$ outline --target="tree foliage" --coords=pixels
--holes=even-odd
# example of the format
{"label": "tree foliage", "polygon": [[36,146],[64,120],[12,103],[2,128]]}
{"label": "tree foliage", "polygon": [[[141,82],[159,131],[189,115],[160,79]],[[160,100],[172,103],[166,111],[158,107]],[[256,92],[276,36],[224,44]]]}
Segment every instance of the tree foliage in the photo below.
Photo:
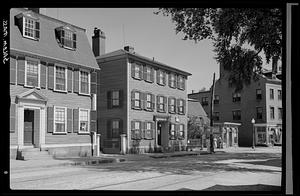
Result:
{"label": "tree foliage", "polygon": [[[265,59],[267,63],[273,60],[273,66],[276,66],[277,62],[280,58],[282,53],[282,10],[279,8],[161,8],[154,14],[162,14],[165,16],[171,16],[171,20],[176,24],[176,34],[180,32],[184,34],[183,40],[193,40],[196,42],[206,39],[212,39],[215,48],[216,60],[230,73],[228,79],[230,85],[235,87],[237,91],[241,90],[244,84],[251,84],[251,78],[255,79],[258,73],[261,73],[262,62],[261,52],[265,53]],[[274,71],[277,68],[272,67]]]}

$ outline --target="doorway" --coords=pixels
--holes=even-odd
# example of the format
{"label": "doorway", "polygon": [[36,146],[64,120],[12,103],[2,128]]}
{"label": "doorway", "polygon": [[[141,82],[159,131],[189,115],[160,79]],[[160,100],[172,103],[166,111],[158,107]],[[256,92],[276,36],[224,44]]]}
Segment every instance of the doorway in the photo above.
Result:
{"label": "doorway", "polygon": [[24,145],[28,146],[28,145],[30,146],[34,144],[34,110],[31,110],[27,109],[25,110],[24,111]]}
{"label": "doorway", "polygon": [[161,138],[162,132],[162,123],[163,122],[159,121],[157,123],[157,143],[160,147],[162,143],[161,141],[162,137]]}

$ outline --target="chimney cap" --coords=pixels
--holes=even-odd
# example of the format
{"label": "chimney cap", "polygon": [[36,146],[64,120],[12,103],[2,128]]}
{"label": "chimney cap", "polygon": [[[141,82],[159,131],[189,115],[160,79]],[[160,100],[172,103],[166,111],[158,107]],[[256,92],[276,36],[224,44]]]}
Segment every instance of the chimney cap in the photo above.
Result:
{"label": "chimney cap", "polygon": [[94,36],[97,37],[101,36],[105,37],[105,33],[98,28],[96,27],[94,27]]}
{"label": "chimney cap", "polygon": [[124,50],[131,53],[134,52],[134,47],[130,46],[126,46],[125,45]]}

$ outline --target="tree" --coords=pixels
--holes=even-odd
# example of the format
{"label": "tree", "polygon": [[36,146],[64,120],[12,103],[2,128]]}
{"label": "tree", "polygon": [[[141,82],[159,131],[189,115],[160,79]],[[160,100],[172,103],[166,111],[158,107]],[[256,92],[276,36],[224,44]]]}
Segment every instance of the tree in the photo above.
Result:
{"label": "tree", "polygon": [[183,40],[193,40],[196,42],[206,39],[212,39],[215,49],[216,59],[229,73],[228,83],[238,91],[242,89],[244,85],[249,85],[252,79],[257,79],[257,74],[261,73],[262,65],[262,59],[261,54],[263,51],[267,64],[272,60],[273,71],[275,72],[278,60],[282,57],[282,12],[281,8],[161,8],[154,14],[163,14],[163,16],[171,16],[171,20],[176,24],[176,34],[180,32],[184,34]]}

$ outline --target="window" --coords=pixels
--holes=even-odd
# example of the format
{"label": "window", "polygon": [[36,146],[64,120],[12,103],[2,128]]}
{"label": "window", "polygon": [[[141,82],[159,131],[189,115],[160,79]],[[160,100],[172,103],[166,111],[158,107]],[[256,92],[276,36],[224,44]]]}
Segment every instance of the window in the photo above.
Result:
{"label": "window", "polygon": [[233,102],[240,102],[241,100],[241,94],[239,93],[233,93]]}
{"label": "window", "polygon": [[219,121],[219,119],[220,113],[218,112],[214,112],[213,115],[213,120],[215,121]]}
{"label": "window", "polygon": [[143,67],[143,66],[139,64],[133,63],[131,64],[132,68],[132,77],[136,79],[140,80],[142,79],[143,69],[142,71]]}
{"label": "window", "polygon": [[275,118],[274,107],[270,107],[270,119],[274,119]]}
{"label": "window", "polygon": [[262,90],[260,89],[256,89],[256,98],[257,100],[261,100],[262,98]]}
{"label": "window", "polygon": [[26,59],[26,86],[37,87],[39,87],[39,69],[39,65],[38,61],[30,60],[31,59]]}
{"label": "window", "polygon": [[75,50],[77,43],[76,45],[77,40],[76,39],[76,35],[75,31],[70,28],[71,27],[65,26],[67,27],[60,27],[55,30],[57,40],[59,41],[61,47],[63,47],[69,49]]}
{"label": "window", "polygon": [[88,133],[89,131],[89,125],[88,127],[89,121],[89,110],[84,109],[80,109],[79,112],[79,133]]}
{"label": "window", "polygon": [[185,78],[182,76],[178,76],[178,89],[185,90]]}
{"label": "window", "polygon": [[112,106],[114,107],[115,106],[119,106],[120,104],[120,99],[119,101],[120,97],[119,91],[112,91]]}
{"label": "window", "polygon": [[36,19],[34,19],[26,17],[24,17],[23,20],[23,36],[28,38],[35,39],[39,39],[39,21],[38,23]]}
{"label": "window", "polygon": [[131,105],[133,109],[142,109],[142,93],[138,91],[134,90],[131,93]]}
{"label": "window", "polygon": [[278,108],[278,119],[281,120],[283,115],[283,113],[281,112],[283,112],[282,109],[283,108]]}
{"label": "window", "polygon": [[154,122],[145,122],[145,131],[144,138],[147,139],[153,139],[154,124]]}
{"label": "window", "polygon": [[185,112],[185,107],[184,100],[183,99],[179,99],[178,102],[178,114],[184,114]]}
{"label": "window", "polygon": [[142,125],[141,121],[131,121],[131,138],[137,140],[142,138]]}
{"label": "window", "polygon": [[176,132],[175,128],[175,124],[171,123],[170,124],[170,134],[169,132],[170,136],[170,139],[175,139],[175,132]]}
{"label": "window", "polygon": [[184,139],[184,124],[179,124],[179,139]]}
{"label": "window", "polygon": [[80,71],[80,93],[84,94],[88,94],[90,93],[89,91],[90,81],[89,72],[84,71]]}
{"label": "window", "polygon": [[157,83],[160,85],[165,85],[166,83],[166,73],[165,72],[161,70],[157,70]]}
{"label": "window", "polygon": [[202,97],[201,103],[203,107],[204,106],[208,105],[208,97]]}
{"label": "window", "polygon": [[154,95],[150,93],[146,93],[146,105],[145,110],[152,111],[153,111],[155,107],[154,96]]}
{"label": "window", "polygon": [[112,120],[112,130],[111,137],[114,138],[119,138],[120,136],[120,121],[118,120]]}
{"label": "window", "polygon": [[262,119],[263,112],[263,108],[261,107],[257,107],[256,110],[256,119]]}
{"label": "window", "polygon": [[214,98],[214,104],[219,104],[219,95],[215,95]]}
{"label": "window", "polygon": [[54,107],[55,111],[54,116],[55,114],[54,119],[55,126],[54,129],[54,133],[66,133],[67,129],[66,131],[66,108],[62,107]]}
{"label": "window", "polygon": [[280,90],[278,90],[278,100],[282,100],[282,91]]}
{"label": "window", "polygon": [[241,120],[241,111],[240,110],[236,110],[232,112],[233,114],[233,120]]}
{"label": "window", "polygon": [[272,99],[273,101],[274,97],[274,89],[270,89],[270,99]]}
{"label": "window", "polygon": [[175,74],[171,74],[173,73],[169,74],[169,86],[172,88],[176,88],[176,78]]}
{"label": "window", "polygon": [[166,97],[162,96],[156,96],[158,97],[157,100],[157,111],[160,112],[166,112]]}
{"label": "window", "polygon": [[55,66],[55,90],[62,91],[66,91],[66,69],[63,67]]}
{"label": "window", "polygon": [[144,66],[144,80],[150,82],[154,82],[154,73],[153,68],[152,68],[148,66]]}
{"label": "window", "polygon": [[168,100],[169,104],[168,102],[169,107],[168,111],[170,112],[168,113],[176,113],[176,99],[174,98],[169,98],[169,102]]}

